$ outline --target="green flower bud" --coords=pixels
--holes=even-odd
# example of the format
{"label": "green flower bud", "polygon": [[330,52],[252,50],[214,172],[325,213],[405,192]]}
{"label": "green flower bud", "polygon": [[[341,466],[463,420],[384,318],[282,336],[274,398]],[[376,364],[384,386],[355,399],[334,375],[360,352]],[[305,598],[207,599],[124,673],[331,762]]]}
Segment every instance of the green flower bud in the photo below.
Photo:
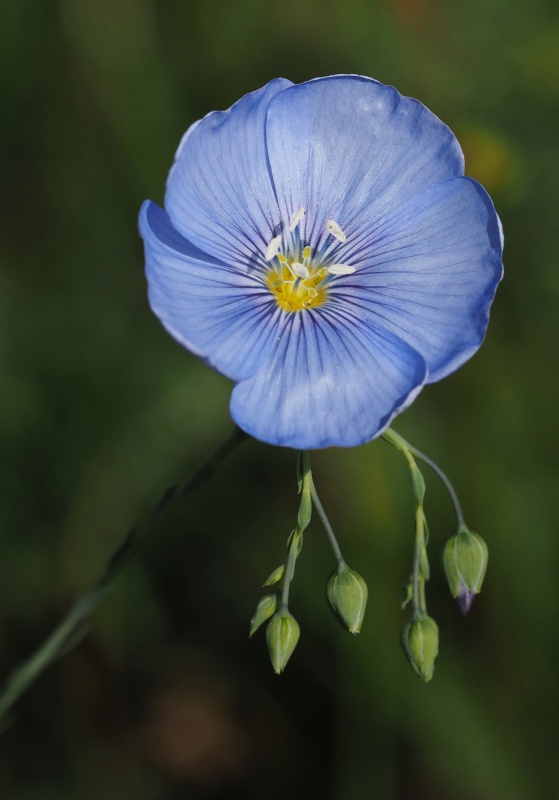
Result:
{"label": "green flower bud", "polygon": [[365,611],[368,594],[367,586],[363,578],[343,562],[331,576],[327,585],[327,598],[331,608],[343,627],[353,635],[357,635],[360,631]]}
{"label": "green flower bud", "polygon": [[260,626],[275,614],[277,607],[277,595],[274,594],[262,596],[259,602],[250,623],[250,629],[249,638],[257,631]]}
{"label": "green flower bud", "polygon": [[438,628],[434,620],[425,614],[408,622],[403,629],[401,637],[402,648],[410,664],[418,676],[426,682],[430,681],[433,675],[435,660],[438,654]]}
{"label": "green flower bud", "polygon": [[300,634],[300,629],[298,623],[288,610],[284,610],[275,614],[269,624],[266,630],[266,637],[271,661],[275,672],[279,674],[283,671],[297,644]]}
{"label": "green flower bud", "polygon": [[487,567],[488,559],[488,547],[480,535],[463,528],[448,539],[445,545],[443,553],[443,561],[448,583],[452,594],[457,601],[461,611],[465,615],[469,610],[476,594],[480,592]]}

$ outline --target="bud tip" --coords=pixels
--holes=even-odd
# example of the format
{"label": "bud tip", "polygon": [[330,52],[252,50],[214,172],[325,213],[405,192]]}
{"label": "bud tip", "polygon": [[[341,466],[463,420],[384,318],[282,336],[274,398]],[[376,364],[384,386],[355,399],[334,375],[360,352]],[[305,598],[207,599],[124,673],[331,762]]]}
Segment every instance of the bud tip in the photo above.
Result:
{"label": "bud tip", "polygon": [[477,593],[466,590],[456,596],[456,601],[463,616],[467,615],[472,605]]}

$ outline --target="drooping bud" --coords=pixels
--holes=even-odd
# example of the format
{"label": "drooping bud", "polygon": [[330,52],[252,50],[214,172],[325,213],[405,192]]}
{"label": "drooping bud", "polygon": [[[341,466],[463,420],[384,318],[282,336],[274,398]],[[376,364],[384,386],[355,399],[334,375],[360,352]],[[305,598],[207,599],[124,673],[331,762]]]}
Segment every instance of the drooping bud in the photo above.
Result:
{"label": "drooping bud", "polygon": [[402,648],[410,664],[418,676],[426,682],[430,681],[433,675],[435,660],[438,654],[438,628],[434,620],[425,614],[410,621],[404,626],[401,637]]}
{"label": "drooping bud", "polygon": [[250,630],[249,637],[252,637],[255,632],[259,629],[261,625],[269,619],[275,614],[277,607],[277,594],[270,594],[262,597],[259,602],[250,623]]}
{"label": "drooping bud", "polygon": [[465,615],[469,610],[475,597],[480,591],[487,568],[488,558],[488,550],[485,541],[477,534],[472,532],[465,528],[461,529],[449,538],[445,545],[443,553],[443,561],[448,583],[452,594],[457,601],[461,611]]}
{"label": "drooping bud", "polygon": [[275,672],[279,674],[283,671],[297,644],[300,634],[300,629],[298,623],[288,610],[284,610],[277,613],[273,616],[266,630],[266,636],[270,658]]}
{"label": "drooping bud", "polygon": [[327,598],[331,608],[343,627],[353,635],[357,635],[360,631],[365,611],[368,594],[367,585],[361,576],[342,562],[330,577],[327,586]]}

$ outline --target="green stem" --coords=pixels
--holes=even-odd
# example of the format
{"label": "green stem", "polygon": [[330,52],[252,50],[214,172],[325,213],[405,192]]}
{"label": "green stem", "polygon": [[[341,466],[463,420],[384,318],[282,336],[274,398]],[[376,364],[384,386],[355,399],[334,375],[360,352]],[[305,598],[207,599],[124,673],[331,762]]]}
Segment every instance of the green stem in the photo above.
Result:
{"label": "green stem", "polygon": [[422,506],[418,505],[416,509],[416,531],[412,575],[412,594],[413,614],[414,618],[423,615],[427,613],[425,593],[425,577],[421,568],[421,559],[426,545],[425,538],[423,510]]}
{"label": "green stem", "polygon": [[391,428],[389,428],[382,435],[383,438],[394,446],[404,454],[409,461],[409,454],[411,453],[428,465],[436,474],[442,482],[446,489],[453,505],[459,528],[466,527],[465,521],[460,502],[452,484],[449,479],[443,471],[433,460],[413,446]]}
{"label": "green stem", "polygon": [[6,723],[6,714],[46,668],[67,652],[75,647],[87,632],[89,620],[127,564],[144,544],[159,519],[179,497],[190,495],[205,481],[210,478],[216,467],[249,436],[236,427],[230,437],[209,456],[189,479],[167,490],[144,521],[134,526],[110,558],[98,579],[89,590],[77,599],[65,617],[50,635],[29,658],[9,675],[0,694],[0,726]]}
{"label": "green stem", "polygon": [[310,463],[310,453],[304,450],[302,454],[303,472],[303,480],[307,480],[313,503],[324,527],[334,553],[338,566],[345,564],[345,561],[333,530],[320,500],[313,481]]}
{"label": "green stem", "polygon": [[[413,619],[427,614],[425,591],[425,586],[429,570],[426,553],[425,520],[423,506],[424,483],[421,477],[419,487],[416,482],[417,476],[421,476],[415,461],[414,455],[420,456],[419,452],[393,430],[389,428],[382,436],[394,446],[405,456],[411,471],[416,498],[415,521],[415,539],[412,572],[412,595]],[[421,564],[425,559],[425,565]]]}
{"label": "green stem", "polygon": [[284,611],[288,610],[288,606],[290,587],[294,574],[298,548],[297,539],[297,535],[298,531],[295,531],[292,538],[285,565],[285,570],[283,580],[280,607],[279,611]]}

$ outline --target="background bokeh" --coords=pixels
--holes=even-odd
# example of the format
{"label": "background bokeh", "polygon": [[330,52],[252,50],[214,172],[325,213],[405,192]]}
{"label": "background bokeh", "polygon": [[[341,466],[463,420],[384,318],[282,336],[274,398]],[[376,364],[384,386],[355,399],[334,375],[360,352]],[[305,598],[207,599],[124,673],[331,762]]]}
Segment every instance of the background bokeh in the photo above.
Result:
{"label": "background bokeh", "polygon": [[424,102],[456,131],[466,153],[467,173],[482,181],[495,200],[506,232],[506,279],[499,289],[486,342],[473,361],[441,384],[430,386],[397,422],[395,428],[438,461],[455,481],[470,525],[490,542],[490,568],[485,589],[464,621],[447,593],[437,552],[454,522],[448,498],[429,475],[427,501],[433,569],[427,602],[441,629],[441,651],[433,681],[423,686],[401,655],[399,593],[411,565],[413,507],[404,460],[383,443],[315,454],[315,480],[350,564],[366,577],[371,594],[363,632],[356,640],[341,631],[325,605],[324,585],[333,563],[324,534],[313,520],[299,563],[290,604],[302,627],[301,641],[284,676],[277,678],[269,666],[263,637],[246,638],[263,579],[281,561],[297,508],[294,453],[249,441],[224,465],[214,480],[171,513],[97,614],[92,631],[78,648],[44,674],[22,701],[0,747],[0,796],[6,800],[124,800],[323,798],[327,800],[531,800],[559,795],[559,560],[558,423],[559,271],[557,267],[559,44],[559,6],[550,0],[281,0],[19,0],[3,5],[0,38],[2,222],[0,293],[0,668],[3,676],[34,649],[80,592],[95,578],[128,526],[179,476],[185,476],[229,431],[229,383],[172,342],[148,309],[136,216],[144,197],[161,202],[167,172],[180,136],[190,123],[281,74],[295,81],[343,71],[370,75]]}

